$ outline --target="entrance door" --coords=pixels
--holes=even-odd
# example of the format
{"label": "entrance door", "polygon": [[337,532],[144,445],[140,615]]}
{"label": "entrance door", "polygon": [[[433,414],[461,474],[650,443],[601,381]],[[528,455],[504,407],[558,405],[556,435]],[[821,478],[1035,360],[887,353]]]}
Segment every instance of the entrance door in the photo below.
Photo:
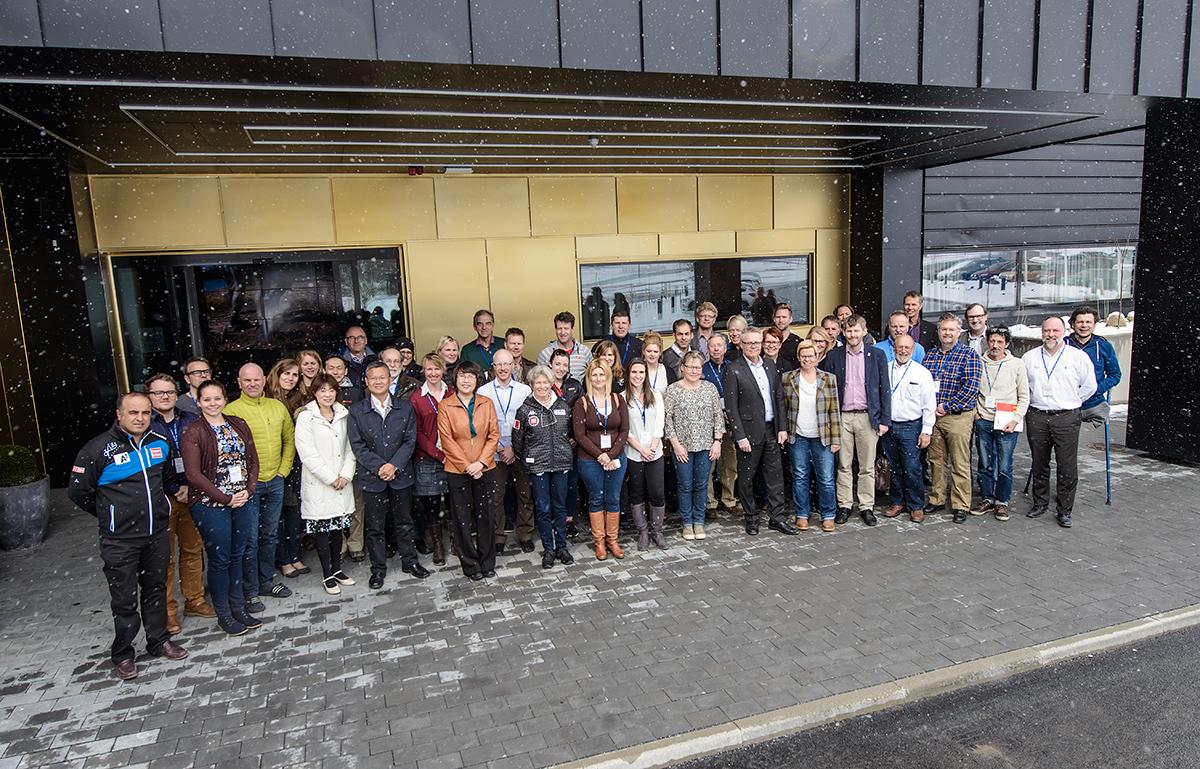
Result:
{"label": "entrance door", "polygon": [[267,370],[279,359],[311,348],[323,355],[339,351],[346,328],[354,324],[364,326],[373,349],[378,350],[407,335],[397,249],[353,249],[336,251],[149,257],[113,261],[130,381],[136,385],[155,372],[178,373],[181,362],[194,354],[204,356],[213,364],[214,376],[232,386],[239,366],[253,360]]}

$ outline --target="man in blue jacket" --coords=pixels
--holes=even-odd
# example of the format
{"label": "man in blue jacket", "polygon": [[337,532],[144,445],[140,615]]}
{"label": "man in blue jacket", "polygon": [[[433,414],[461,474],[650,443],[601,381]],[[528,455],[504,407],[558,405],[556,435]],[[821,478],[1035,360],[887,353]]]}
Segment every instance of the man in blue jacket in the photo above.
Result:
{"label": "man in blue jacket", "polygon": [[396,543],[402,559],[402,570],[421,580],[431,575],[419,562],[413,536],[412,499],[415,482],[412,458],[416,443],[415,414],[408,399],[390,395],[391,372],[382,361],[373,361],[366,366],[367,397],[349,406],[349,441],[357,460],[355,480],[363,492],[366,547],[371,566],[370,589],[381,589],[387,571],[385,527],[390,517]]}
{"label": "man in blue jacket", "polygon": [[1109,416],[1109,405],[1105,395],[1120,382],[1122,376],[1115,350],[1112,344],[1105,339],[1094,335],[1094,331],[1098,315],[1096,309],[1091,307],[1080,307],[1075,309],[1070,317],[1070,322],[1073,332],[1067,339],[1067,344],[1083,351],[1094,364],[1097,387],[1096,393],[1081,405],[1081,417],[1083,421],[1105,422]]}
{"label": "man in blue jacket", "polygon": [[873,511],[875,496],[875,462],[878,440],[888,431],[891,421],[891,396],[887,359],[882,350],[864,344],[867,332],[865,320],[859,315],[853,313],[844,322],[845,346],[832,348],[820,365],[822,369],[834,374],[837,380],[842,422],[842,440],[838,460],[836,524],[840,525],[848,521],[855,498],[853,463],[858,458],[857,489],[858,511],[865,525],[874,526],[878,522]]}
{"label": "man in blue jacket", "polygon": [[98,519],[101,555],[110,592],[115,631],[111,654],[117,677],[126,681],[138,676],[133,645],[144,617],[149,654],[180,661],[188,652],[169,638],[165,596],[168,558],[167,535],[170,506],[167,494],[178,489],[170,478],[164,486],[164,472],[173,466],[172,450],[167,438],[149,430],[153,411],[147,395],[129,392],[117,401],[115,425],[83,446],[72,467],[68,490],[69,498],[79,507]]}

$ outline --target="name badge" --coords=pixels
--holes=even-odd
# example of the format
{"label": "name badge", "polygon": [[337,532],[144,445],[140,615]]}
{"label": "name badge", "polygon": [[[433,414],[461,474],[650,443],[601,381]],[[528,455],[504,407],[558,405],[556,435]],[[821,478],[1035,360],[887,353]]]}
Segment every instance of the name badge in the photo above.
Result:
{"label": "name badge", "polygon": [[722,396],[719,400],[720,400],[720,406],[723,410],[725,407],[725,400]]}
{"label": "name badge", "polygon": [[985,408],[995,409],[996,405],[996,400],[994,396],[990,395],[985,397],[985,402],[984,404]]}
{"label": "name badge", "polygon": [[122,465],[130,461],[130,457],[128,453],[122,453],[113,456],[114,463],[118,465]]}
{"label": "name badge", "polygon": [[175,472],[180,474],[184,473],[184,463],[182,458],[174,458],[174,464]]}
{"label": "name badge", "polygon": [[535,463],[535,458],[531,457],[529,457],[525,460],[527,464],[531,464]]}
{"label": "name badge", "polygon": [[609,434],[606,433],[601,435],[599,444],[601,449],[608,449],[612,447],[612,440]]}
{"label": "name badge", "polygon": [[566,410],[564,409],[554,409],[553,412],[556,416],[565,416],[566,414]]}
{"label": "name badge", "polygon": [[940,392],[940,380],[934,380],[933,382],[934,390],[935,394]]}
{"label": "name badge", "polygon": [[233,466],[229,468],[229,479],[231,483],[238,483],[244,481],[243,471],[240,466]]}
{"label": "name badge", "polygon": [[614,465],[614,469],[619,469],[621,465],[621,461],[620,458],[617,458],[613,460]]}

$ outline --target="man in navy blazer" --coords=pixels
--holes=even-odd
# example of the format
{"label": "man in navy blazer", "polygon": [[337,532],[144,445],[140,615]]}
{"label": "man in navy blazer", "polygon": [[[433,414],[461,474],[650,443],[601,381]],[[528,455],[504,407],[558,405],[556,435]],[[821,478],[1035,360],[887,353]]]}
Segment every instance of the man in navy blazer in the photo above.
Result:
{"label": "man in navy blazer", "polygon": [[385,526],[390,525],[401,556],[403,571],[421,580],[431,574],[419,562],[415,547],[412,516],[412,495],[415,482],[412,459],[416,441],[415,414],[409,401],[390,394],[391,372],[382,361],[367,364],[365,376],[368,396],[349,406],[349,440],[357,461],[355,481],[363,492],[366,546],[371,566],[370,589],[382,588],[387,569]]}
{"label": "man in navy blazer", "polygon": [[854,488],[853,462],[858,459],[857,488],[858,511],[865,525],[874,526],[877,522],[873,510],[875,498],[875,462],[878,439],[889,429],[891,421],[891,398],[887,357],[882,351],[865,345],[866,323],[860,315],[854,314],[846,318],[844,328],[845,346],[831,349],[819,367],[837,377],[839,401],[842,412],[842,443],[838,454],[837,501],[838,509],[835,520],[837,524],[844,524],[849,518],[855,497]]}

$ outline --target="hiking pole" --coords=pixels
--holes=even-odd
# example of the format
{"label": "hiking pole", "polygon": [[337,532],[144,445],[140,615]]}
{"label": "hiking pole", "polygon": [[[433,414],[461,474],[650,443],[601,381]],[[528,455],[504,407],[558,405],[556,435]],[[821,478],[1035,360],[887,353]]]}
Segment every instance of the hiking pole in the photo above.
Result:
{"label": "hiking pole", "polygon": [[[1106,472],[1106,505],[1111,506],[1111,469],[1109,419],[1107,417],[1104,423],[1104,437]],[[1111,409],[1110,396],[1110,392],[1105,393],[1105,399]]]}

